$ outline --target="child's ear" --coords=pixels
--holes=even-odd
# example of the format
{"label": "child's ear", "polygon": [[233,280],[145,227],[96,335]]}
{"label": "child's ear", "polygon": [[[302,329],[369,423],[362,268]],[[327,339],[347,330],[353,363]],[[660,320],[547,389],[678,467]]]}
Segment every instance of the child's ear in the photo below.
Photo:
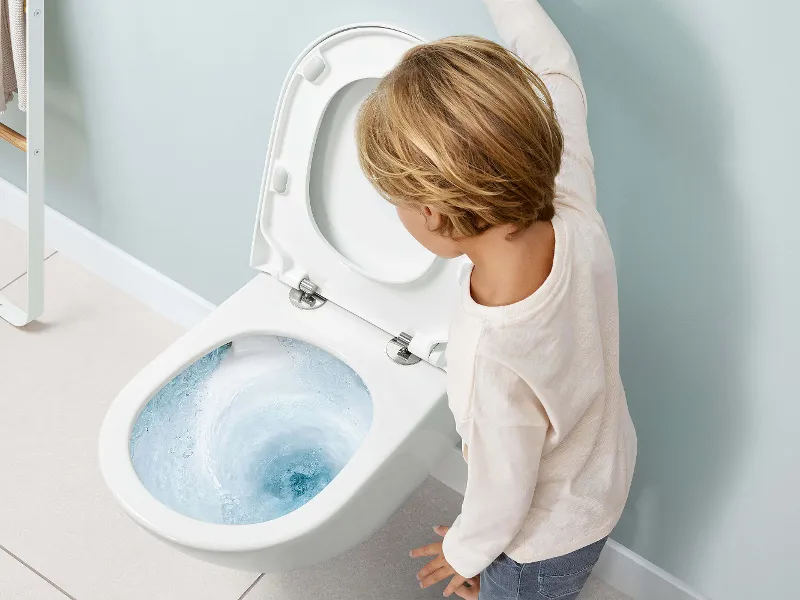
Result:
{"label": "child's ear", "polygon": [[424,216],[428,230],[430,231],[434,231],[438,229],[440,225],[442,220],[442,216],[440,212],[434,208],[427,205],[423,205],[422,209],[422,213]]}

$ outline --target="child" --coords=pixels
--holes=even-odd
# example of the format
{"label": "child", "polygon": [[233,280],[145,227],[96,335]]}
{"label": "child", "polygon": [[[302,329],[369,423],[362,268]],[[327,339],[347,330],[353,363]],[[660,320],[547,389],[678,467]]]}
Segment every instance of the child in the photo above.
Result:
{"label": "child", "polygon": [[501,36],[520,58],[488,40],[472,37],[448,38],[412,49],[382,81],[360,110],[357,135],[362,169],[379,191],[394,205],[404,226],[424,246],[445,259],[467,254],[474,266],[462,281],[463,292],[453,318],[447,350],[449,400],[468,465],[468,480],[461,513],[451,528],[436,527],[444,541],[413,550],[411,556],[435,556],[418,574],[422,588],[452,576],[443,595],[485,599],[574,599],[583,586],[626,502],[636,454],[636,439],[618,369],[618,313],[615,265],[607,233],[596,207],[593,161],[587,133],[585,96],[575,57],[560,32],[535,0],[485,0]]}

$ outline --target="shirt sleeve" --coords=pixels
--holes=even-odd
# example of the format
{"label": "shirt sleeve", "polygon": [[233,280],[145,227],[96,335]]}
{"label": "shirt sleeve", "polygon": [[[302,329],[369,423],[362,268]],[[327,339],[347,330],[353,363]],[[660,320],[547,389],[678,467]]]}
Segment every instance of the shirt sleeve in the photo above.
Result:
{"label": "shirt sleeve", "polygon": [[544,82],[552,98],[565,141],[565,145],[561,171],[556,181],[558,195],[555,201],[580,205],[583,201],[596,206],[596,193],[594,173],[594,161],[589,142],[587,122],[587,105],[586,96],[577,60],[569,44],[550,17],[536,0],[484,0],[498,32],[505,45],[521,58]]}
{"label": "shirt sleeve", "polygon": [[583,92],[582,81],[576,58],[569,44],[546,12],[536,0],[484,0],[497,30],[504,43],[527,64],[535,73],[541,77],[551,74],[559,74],[568,78]]}
{"label": "shirt sleeve", "polygon": [[504,366],[479,358],[476,367],[468,441],[468,478],[461,513],[444,538],[443,551],[446,559],[457,573],[468,578],[477,575],[506,549],[520,530],[530,510],[538,476],[539,464],[549,423],[544,409],[529,386],[515,373]]}

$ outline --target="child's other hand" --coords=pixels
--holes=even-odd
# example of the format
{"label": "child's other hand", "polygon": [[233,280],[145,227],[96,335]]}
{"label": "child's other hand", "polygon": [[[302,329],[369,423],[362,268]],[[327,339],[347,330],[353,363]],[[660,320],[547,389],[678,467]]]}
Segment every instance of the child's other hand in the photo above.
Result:
{"label": "child's other hand", "polygon": [[478,600],[480,588],[480,575],[478,575],[465,581],[465,583],[454,592],[456,595],[465,600]]}
{"label": "child's other hand", "polygon": [[[453,577],[445,589],[443,595],[447,597],[454,593],[460,597],[469,600],[474,600],[478,598],[479,584],[479,578],[473,578],[468,580],[457,573],[447,561],[444,556],[442,549],[442,542],[435,542],[415,549],[410,552],[410,557],[435,556],[432,560],[418,572],[417,577],[420,582],[420,587],[426,588],[448,577]],[[437,534],[443,537],[450,528],[445,526],[438,526],[433,529]]]}

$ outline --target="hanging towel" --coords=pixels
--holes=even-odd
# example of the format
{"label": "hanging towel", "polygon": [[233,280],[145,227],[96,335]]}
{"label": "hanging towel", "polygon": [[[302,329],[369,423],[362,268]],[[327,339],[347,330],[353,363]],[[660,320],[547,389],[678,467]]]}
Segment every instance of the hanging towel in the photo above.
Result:
{"label": "hanging towel", "polygon": [[9,29],[10,33],[12,54],[17,84],[17,98],[19,109],[23,112],[27,110],[28,93],[27,80],[26,25],[25,0],[8,0]]}
{"label": "hanging towel", "polygon": [[7,0],[0,0],[0,99],[0,112],[4,112],[6,108],[7,103],[11,101],[13,93],[17,90],[17,83],[11,42],[10,25],[8,17],[8,4]]}
{"label": "hanging towel", "polygon": [[27,110],[27,88],[25,0],[0,0],[0,69],[2,73],[0,80],[0,113],[4,112],[7,104],[12,98],[13,92],[17,92],[19,109],[23,111]]}

